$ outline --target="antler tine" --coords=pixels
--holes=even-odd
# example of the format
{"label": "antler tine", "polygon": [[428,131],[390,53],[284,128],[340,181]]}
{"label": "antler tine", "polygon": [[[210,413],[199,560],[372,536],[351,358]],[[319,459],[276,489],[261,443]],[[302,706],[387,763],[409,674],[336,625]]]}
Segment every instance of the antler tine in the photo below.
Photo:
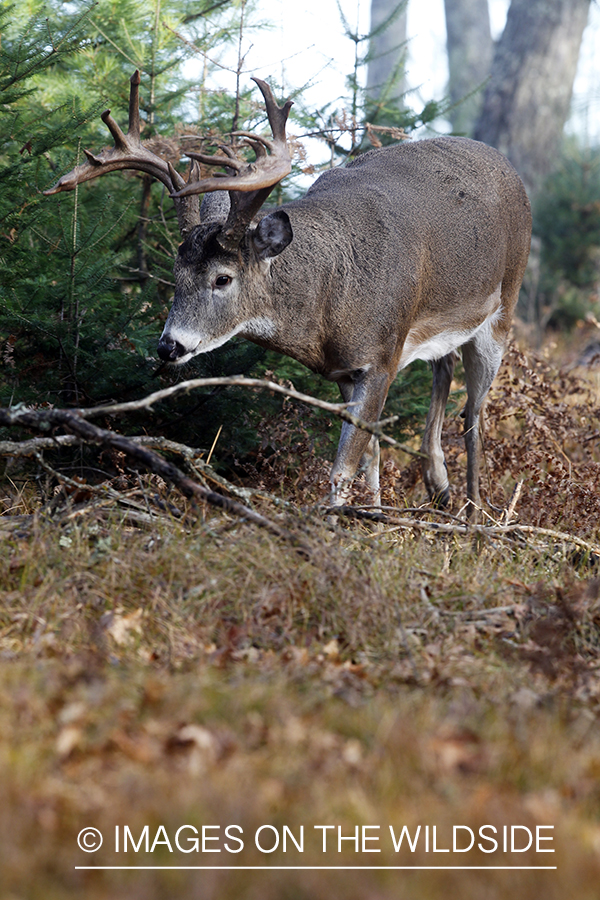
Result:
{"label": "antler tine", "polygon": [[286,134],[285,130],[289,112],[294,102],[288,99],[282,107],[279,107],[275,100],[273,93],[268,83],[256,77],[251,78],[258,86],[264,98],[268,119],[275,141],[286,143]]}
{"label": "antler tine", "polygon": [[[277,105],[270,87],[266,82],[254,78],[264,98],[273,139],[243,131],[232,132],[233,136],[243,137],[255,152],[256,160],[250,163],[240,161],[230,149],[220,146],[221,150],[227,155],[228,159],[218,155],[212,157],[191,152],[187,155],[206,164],[223,166],[237,171],[232,175],[212,175],[192,183],[191,181],[183,188],[172,195],[176,198],[183,197],[196,193],[203,193],[220,190],[227,190],[237,195],[239,192],[256,194],[256,212],[270,191],[287,175],[291,172],[291,160],[287,146],[285,127],[292,103],[289,99],[281,108]],[[249,199],[244,204],[243,218],[249,222],[247,215],[253,202]],[[240,203],[233,201],[231,207],[232,211],[240,207]],[[263,199],[258,198],[259,192]]]}
{"label": "antler tine", "polygon": [[263,136],[244,131],[236,131],[231,134],[237,137],[242,137],[246,138],[248,142],[253,142],[261,145],[272,152],[276,152],[276,142],[269,139]]}
{"label": "antler tine", "polygon": [[264,142],[257,141],[252,138],[248,138],[245,140],[245,144],[251,147],[255,154],[257,161],[264,157],[268,156]]}
{"label": "antler tine", "polygon": [[226,155],[232,159],[238,159],[233,148],[225,144],[219,144],[218,146],[220,150],[222,150]]}
{"label": "antler tine", "polygon": [[102,160],[89,151],[83,147],[83,152],[86,157],[92,166],[102,166]]}
{"label": "antler tine", "polygon": [[[168,189],[176,207],[181,232],[185,235],[198,221],[198,201],[196,195],[208,192],[226,190],[232,192],[230,214],[223,231],[223,241],[230,245],[239,238],[275,185],[291,172],[291,161],[286,142],[285,127],[292,101],[286,101],[282,107],[278,107],[269,84],[257,78],[253,79],[263,95],[273,139],[245,132],[235,132],[254,150],[256,161],[249,163],[238,159],[233,150],[225,146],[220,146],[222,155],[208,156],[191,152],[187,154],[192,160],[187,183],[176,171],[172,165],[148,149],[141,141],[139,102],[140,73],[137,69],[130,79],[129,116],[128,130],[126,135],[107,109],[101,116],[114,141],[114,147],[105,147],[97,155],[84,148],[86,162],[75,167],[43,194],[49,195],[72,190],[78,185],[110,172],[128,169],[144,172],[162,182]],[[227,174],[210,176],[201,180],[199,162],[225,167]]]}
{"label": "antler tine", "polygon": [[128,140],[129,134],[126,136],[111,115],[110,110],[106,110],[101,115],[101,119],[107,126],[115,143],[115,148],[123,153],[127,151],[128,147]]}
{"label": "antler tine", "polygon": [[143,145],[140,139],[139,95],[140,73],[137,69],[130,79],[129,114],[129,127],[126,135],[111,115],[110,110],[104,111],[101,116],[102,120],[107,126],[114,141],[114,147],[105,147],[96,155],[84,149],[87,162],[74,168],[60,179],[52,188],[44,192],[47,195],[73,190],[77,185],[110,172],[127,169],[138,170],[150,175],[162,182],[171,191],[180,185],[172,180],[168,163]]}
{"label": "antler tine", "polygon": [[[100,116],[108,128],[114,140],[114,147],[105,147],[97,155],[84,148],[86,163],[77,166],[61,178],[51,189],[44,191],[44,195],[52,195],[60,192],[73,190],[77,185],[111,172],[128,169],[143,172],[159,180],[172,193],[185,187],[187,182],[174,168],[172,164],[145,147],[141,140],[139,100],[140,71],[136,70],[130,79],[129,110],[128,130],[126,135],[111,115],[108,109]],[[199,201],[197,197],[189,197],[182,199],[174,197],[180,231],[183,237],[199,222]],[[200,172],[197,161],[191,163],[188,181],[197,182]]]}
{"label": "antler tine", "polygon": [[191,182],[199,179],[200,175],[200,166],[198,162],[193,159],[190,164],[190,167],[187,180],[189,182]]}
{"label": "antler tine", "polygon": [[[219,165],[240,171],[244,170],[248,164],[234,156],[228,154],[223,156],[198,153],[193,151],[185,153],[189,158],[208,165]],[[212,176],[216,178],[221,176]],[[226,148],[220,148],[224,150]]]}
{"label": "antler tine", "polygon": [[185,179],[178,173],[170,162],[167,163],[169,172],[173,185],[179,189],[185,185]]}
{"label": "antler tine", "polygon": [[128,131],[128,135],[140,142],[140,126],[139,103],[139,87],[141,80],[140,72],[137,68],[130,79],[129,117]]}

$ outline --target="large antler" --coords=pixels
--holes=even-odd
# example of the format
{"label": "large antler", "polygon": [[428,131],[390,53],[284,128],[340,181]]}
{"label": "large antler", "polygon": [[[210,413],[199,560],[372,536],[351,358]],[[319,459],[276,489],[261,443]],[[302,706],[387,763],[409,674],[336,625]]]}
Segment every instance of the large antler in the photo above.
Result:
{"label": "large antler", "polygon": [[[165,185],[174,199],[180,231],[183,237],[199,222],[199,202],[196,196],[181,197],[174,195],[189,183],[174,169],[173,165],[148,149],[141,143],[140,135],[139,94],[140,74],[137,69],[130,79],[129,120],[127,135],[123,132],[108,110],[101,114],[101,118],[107,126],[114,140],[114,147],[106,147],[96,155],[84,148],[87,162],[74,168],[60,179],[52,188],[43,193],[47,195],[73,190],[77,185],[113,171],[128,169],[140,171],[152,176]],[[198,164],[193,160],[188,178],[190,182],[197,183],[199,172]]]}
{"label": "large antler", "polygon": [[221,144],[219,148],[224,155],[208,155],[192,152],[186,153],[190,158],[204,164],[222,166],[229,170],[227,174],[211,176],[195,181],[190,178],[186,185],[172,195],[176,199],[195,194],[228,190],[230,197],[230,209],[228,217],[217,239],[223,248],[232,250],[237,248],[249,223],[277,184],[292,171],[291,159],[287,145],[285,128],[290,109],[293,103],[290,99],[281,107],[279,107],[268,84],[260,79],[253,78],[262,93],[273,138],[273,140],[243,131],[234,131],[233,136],[244,138],[244,142],[252,148],[257,159],[251,162],[238,158],[232,149]]}
{"label": "large antler", "polygon": [[[221,145],[222,156],[211,156],[193,152],[186,153],[193,160],[187,181],[174,169],[173,165],[145,147],[140,138],[139,93],[140,75],[137,69],[130,80],[129,121],[127,135],[123,132],[108,110],[101,115],[114,140],[114,147],[106,147],[96,155],[84,148],[87,162],[74,168],[44,194],[49,195],[74,189],[77,185],[111,172],[128,169],[144,172],[154,177],[166,186],[175,203],[180,231],[184,238],[200,220],[198,194],[217,191],[229,191],[230,207],[227,219],[218,237],[219,242],[226,249],[235,249],[239,244],[248,225],[275,186],[291,171],[291,160],[287,146],[285,128],[292,101],[288,100],[282,107],[278,106],[268,84],[257,78],[253,78],[263,95],[273,138],[269,139],[242,131],[234,132],[234,136],[241,137],[254,151],[256,158],[254,163],[238,158],[231,148]],[[224,166],[229,174],[210,176],[199,180],[199,163]]]}

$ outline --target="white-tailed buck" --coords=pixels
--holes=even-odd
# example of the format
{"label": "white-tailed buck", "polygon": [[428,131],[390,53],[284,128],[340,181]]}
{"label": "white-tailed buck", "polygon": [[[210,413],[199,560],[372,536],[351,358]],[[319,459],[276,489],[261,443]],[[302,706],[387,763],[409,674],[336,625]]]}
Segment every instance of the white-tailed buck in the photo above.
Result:
{"label": "white-tailed buck", "polygon": [[[530,206],[522,182],[506,158],[490,146],[463,138],[441,137],[371,150],[348,165],[324,172],[302,198],[269,211],[260,209],[271,191],[292,169],[284,131],[291,102],[279,108],[268,85],[256,79],[265,101],[273,139],[237,132],[255,150],[255,162],[242,161],[228,146],[217,156],[194,155],[187,183],[171,166],[141,144],[138,102],[139,74],[131,78],[129,129],[125,136],[107,110],[102,116],[116,143],[96,155],[86,151],[87,162],[63,177],[49,193],[72,189],[77,184],[118,169],[137,169],[154,176],[170,189],[183,239],[175,261],[175,298],[158,346],[160,359],[177,364],[219,346],[237,334],[296,359],[338,385],[353,412],[369,422],[378,421],[390,386],[398,371],[417,359],[430,360],[433,370],[433,392],[422,444],[424,480],[431,500],[445,505],[450,497],[440,435],[458,347],[462,347],[467,393],[465,416],[468,499],[479,508],[479,419],[481,407],[498,369],[528,257],[531,228]],[[377,438],[344,423],[331,477],[333,502],[342,503],[343,490],[361,466],[377,503],[379,496],[379,450]],[[198,162],[223,167],[225,174],[200,178]],[[201,209],[197,194],[205,194]]]}

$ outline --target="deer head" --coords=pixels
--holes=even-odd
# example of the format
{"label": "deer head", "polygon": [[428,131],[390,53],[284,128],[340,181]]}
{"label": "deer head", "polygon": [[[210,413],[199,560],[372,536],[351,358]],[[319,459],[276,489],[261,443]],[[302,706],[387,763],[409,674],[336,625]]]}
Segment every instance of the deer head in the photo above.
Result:
{"label": "deer head", "polygon": [[[45,195],[73,190],[77,185],[111,172],[128,169],[147,173],[166,186],[174,202],[183,241],[175,265],[176,290],[173,308],[158,346],[159,355],[164,361],[183,362],[194,354],[219,345],[240,330],[240,324],[247,319],[242,298],[237,296],[240,248],[250,223],[273,189],[291,170],[291,159],[287,145],[285,128],[292,100],[279,107],[268,84],[257,78],[253,79],[262,93],[272,134],[272,139],[242,131],[231,134],[254,151],[255,160],[250,162],[238,156],[230,146],[219,145],[220,154],[212,155],[190,152],[186,154],[191,160],[187,181],[166,161],[145,146],[140,137],[139,94],[140,74],[137,70],[130,79],[129,126],[125,135],[108,110],[101,115],[114,140],[114,146],[105,148],[97,154],[84,150],[86,161],[62,177]],[[284,249],[291,239],[291,227],[285,214],[275,214],[257,228],[253,241],[256,257],[263,260]],[[177,312],[182,308],[189,311],[192,293],[196,300],[195,307],[203,313],[197,317],[211,340],[203,341],[194,322],[188,325]],[[225,168],[225,172],[200,178],[200,164]],[[214,289],[222,299],[228,299],[227,305],[207,302]],[[188,300],[185,305],[178,301],[182,292]],[[206,195],[200,208],[198,194]],[[203,266],[205,278],[197,277]]]}

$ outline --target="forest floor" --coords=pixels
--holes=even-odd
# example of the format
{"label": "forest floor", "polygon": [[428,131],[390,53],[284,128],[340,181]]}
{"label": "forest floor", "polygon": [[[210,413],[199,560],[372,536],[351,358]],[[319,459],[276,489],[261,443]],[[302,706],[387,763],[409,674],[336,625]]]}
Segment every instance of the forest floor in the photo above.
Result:
{"label": "forest floor", "polygon": [[[155,475],[117,474],[104,498],[75,483],[29,478],[12,462],[0,491],[0,900],[219,898],[389,900],[400,898],[596,900],[600,881],[600,430],[600,385],[594,371],[559,369],[547,359],[510,349],[486,409],[484,495],[491,511],[479,533],[438,512],[411,513],[425,503],[418,461],[390,448],[383,452],[384,505],[400,508],[383,525],[341,518],[332,525],[317,504],[325,490],[328,462],[285,442],[285,423],[299,408],[286,400],[278,432],[284,443],[246,482],[253,508],[281,526],[283,537],[213,507],[182,500]],[[466,461],[458,412],[446,422],[444,444],[453,490],[451,516],[462,517]]]}

